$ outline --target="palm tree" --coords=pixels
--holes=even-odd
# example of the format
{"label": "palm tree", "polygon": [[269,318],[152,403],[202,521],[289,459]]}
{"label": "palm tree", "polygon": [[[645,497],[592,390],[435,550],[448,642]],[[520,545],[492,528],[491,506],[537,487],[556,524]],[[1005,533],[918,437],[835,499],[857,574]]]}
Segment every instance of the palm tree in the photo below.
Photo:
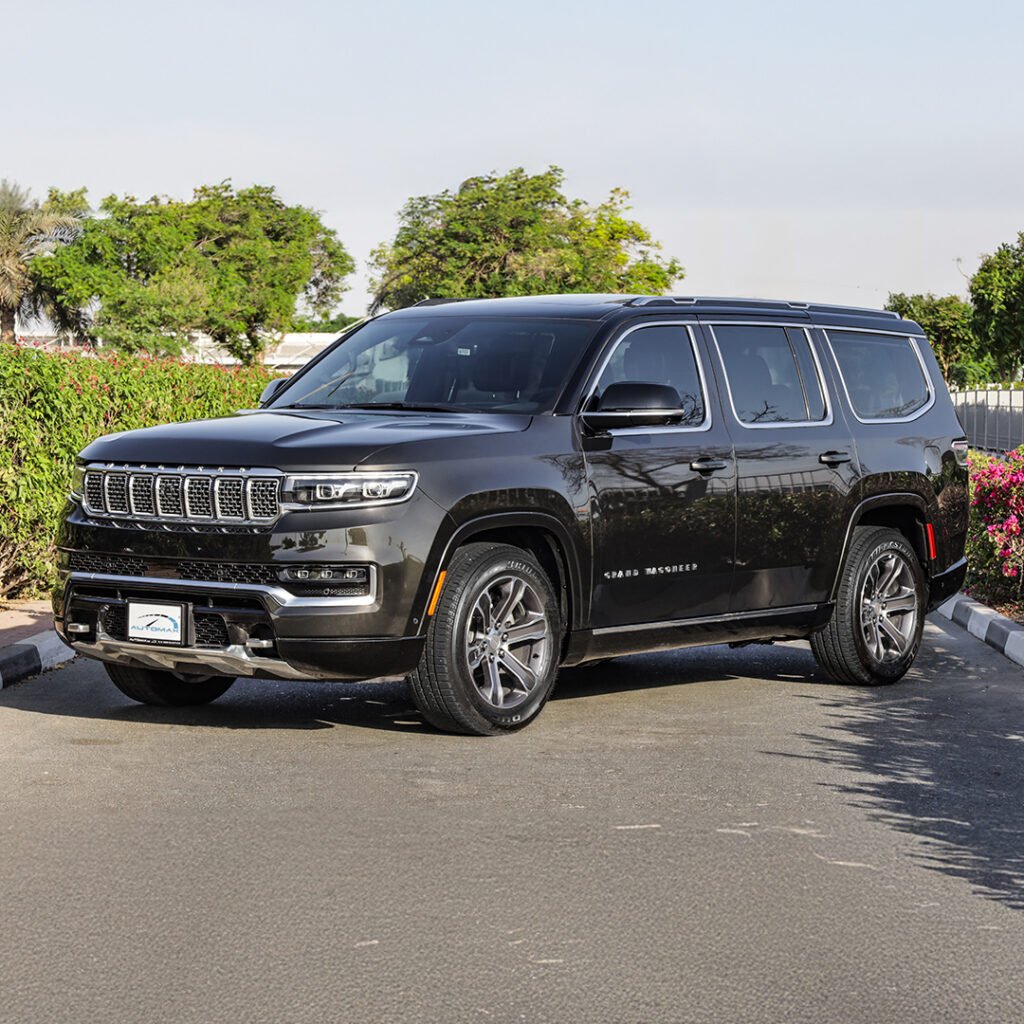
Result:
{"label": "palm tree", "polygon": [[30,192],[4,179],[0,183],[0,342],[14,343],[16,317],[30,318],[38,315],[41,309],[50,305],[50,297],[41,293],[33,280],[30,267],[32,260],[74,240],[80,228],[80,219],[72,214],[49,209],[30,197]]}

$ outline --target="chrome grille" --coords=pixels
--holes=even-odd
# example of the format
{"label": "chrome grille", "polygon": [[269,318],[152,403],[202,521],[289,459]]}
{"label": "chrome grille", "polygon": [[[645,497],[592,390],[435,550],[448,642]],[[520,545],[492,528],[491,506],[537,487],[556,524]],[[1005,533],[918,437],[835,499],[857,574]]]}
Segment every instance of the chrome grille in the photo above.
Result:
{"label": "chrome grille", "polygon": [[88,468],[85,476],[84,501],[86,510],[93,515],[146,520],[206,523],[270,523],[280,515],[280,478],[268,470],[217,469],[153,466],[94,465]]}

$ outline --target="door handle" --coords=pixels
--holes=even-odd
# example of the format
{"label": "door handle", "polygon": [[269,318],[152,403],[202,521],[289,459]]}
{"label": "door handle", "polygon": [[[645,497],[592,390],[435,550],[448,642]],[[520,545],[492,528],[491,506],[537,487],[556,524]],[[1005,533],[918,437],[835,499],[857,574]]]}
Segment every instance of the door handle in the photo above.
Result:
{"label": "door handle", "polygon": [[819,462],[826,465],[835,466],[851,462],[851,457],[848,452],[838,451],[827,451],[819,455]]}
{"label": "door handle", "polygon": [[728,464],[725,460],[706,457],[702,457],[690,462],[690,469],[695,472],[702,473],[708,473],[726,469]]}

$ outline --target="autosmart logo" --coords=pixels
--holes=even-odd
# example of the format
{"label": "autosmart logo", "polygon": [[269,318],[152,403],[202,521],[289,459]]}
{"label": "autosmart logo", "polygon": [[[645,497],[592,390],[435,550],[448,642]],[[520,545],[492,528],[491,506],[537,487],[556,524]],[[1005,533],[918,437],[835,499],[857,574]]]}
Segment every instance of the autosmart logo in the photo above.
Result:
{"label": "autosmart logo", "polygon": [[144,616],[135,623],[135,629],[140,633],[148,633],[154,635],[171,635],[176,636],[180,634],[180,621],[172,616],[164,613],[157,613]]}

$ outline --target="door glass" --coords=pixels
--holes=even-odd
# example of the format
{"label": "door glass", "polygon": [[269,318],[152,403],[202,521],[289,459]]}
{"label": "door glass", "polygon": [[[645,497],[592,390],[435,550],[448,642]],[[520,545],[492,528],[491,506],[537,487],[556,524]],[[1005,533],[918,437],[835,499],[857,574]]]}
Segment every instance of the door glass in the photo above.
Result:
{"label": "door glass", "polygon": [[838,331],[829,331],[829,337],[854,410],[862,420],[900,418],[909,416],[927,404],[930,393],[921,363],[908,337]]}
{"label": "door glass", "polygon": [[738,419],[745,424],[815,422],[825,419],[826,411],[820,380],[815,372],[805,332],[799,329],[789,330],[783,327],[758,325],[717,325],[713,330],[726,372],[731,399]]}
{"label": "door glass", "polygon": [[700,426],[705,420],[705,402],[694,349],[689,330],[683,325],[653,325],[633,330],[620,341],[599,379],[596,395],[600,396],[608,385],[625,381],[655,383],[673,386],[679,395],[684,413],[682,424],[686,426]]}

